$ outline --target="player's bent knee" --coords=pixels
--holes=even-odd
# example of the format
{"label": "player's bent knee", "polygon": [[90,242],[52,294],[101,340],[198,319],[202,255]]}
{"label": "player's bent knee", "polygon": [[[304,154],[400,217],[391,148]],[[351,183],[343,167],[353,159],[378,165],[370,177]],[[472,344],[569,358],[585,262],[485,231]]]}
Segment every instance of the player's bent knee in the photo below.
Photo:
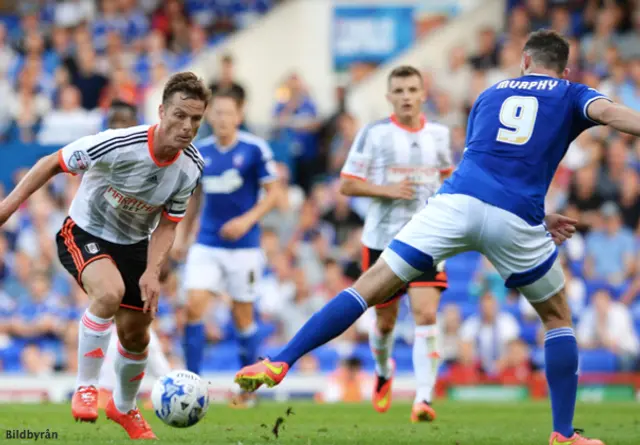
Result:
{"label": "player's bent knee", "polygon": [[433,287],[420,287],[418,288],[410,288],[409,293],[411,301],[412,312],[414,317],[415,324],[420,326],[436,324],[438,306],[441,293],[440,289]]}
{"label": "player's bent knee", "polygon": [[116,323],[118,338],[122,346],[127,350],[133,352],[143,352],[147,347],[150,341],[149,327],[152,321],[151,314],[129,309],[121,308],[116,315]]}
{"label": "player's bent knee", "polygon": [[209,300],[212,296],[209,291],[201,290],[190,290],[188,293],[187,301],[185,309],[186,309],[186,317],[188,322],[196,322],[201,320],[203,316],[206,309],[207,304]]}
{"label": "player's bent knee", "polygon": [[384,260],[378,259],[375,264],[362,275],[360,277],[352,287],[360,294],[367,303],[369,307],[382,303],[401,289],[406,283],[400,278],[399,278]]}
{"label": "player's bent knee", "polygon": [[93,300],[91,305],[97,305],[101,306],[106,310],[113,313],[117,311],[125,293],[125,286],[121,274],[110,259],[100,259],[90,264],[83,270],[81,278],[83,286],[89,297]]}

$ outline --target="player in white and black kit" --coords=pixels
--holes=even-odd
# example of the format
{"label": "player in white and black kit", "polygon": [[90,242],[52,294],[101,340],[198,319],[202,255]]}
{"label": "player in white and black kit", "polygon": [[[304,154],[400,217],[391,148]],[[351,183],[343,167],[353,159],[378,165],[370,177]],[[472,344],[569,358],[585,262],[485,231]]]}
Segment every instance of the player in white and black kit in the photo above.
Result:
{"label": "player in white and black kit", "polygon": [[60,261],[90,296],[91,302],[80,323],[79,332],[77,390],[72,399],[72,413],[76,420],[95,421],[98,416],[98,378],[110,338],[112,324],[115,319],[119,342],[115,368],[118,376],[113,395],[106,408],[107,417],[121,425],[133,439],[156,438],[136,407],[136,398],[147,362],[150,324],[155,312],[160,289],[159,276],[173,243],[177,224],[184,215],[190,197],[200,180],[204,162],[191,142],[197,133],[210,96],[208,89],[194,73],[178,73],[170,78],[165,87],[159,111],[160,124],[105,131],[98,134],[81,138],[39,161],[0,205],[0,224],[4,223],[30,195],[43,186],[57,173],[83,174],[82,181],[57,240]]}
{"label": "player in white and black kit", "polygon": [[[420,71],[410,66],[399,66],[389,74],[387,97],[395,112],[391,117],[365,126],[359,133],[354,142],[342,171],[341,192],[351,196],[367,196],[373,198],[366,216],[362,239],[363,244],[362,265],[363,272],[372,265],[397,234],[437,191],[442,182],[452,171],[449,129],[443,125],[427,122],[421,111],[426,96]],[[447,279],[443,263],[431,268],[407,285],[415,322],[413,361],[417,384],[417,390],[411,417],[412,421],[432,421],[436,413],[430,405],[439,362],[437,343],[436,315],[441,291],[447,288]],[[396,322],[399,298],[407,291],[403,289],[383,304],[376,306],[376,322],[369,335],[371,349],[375,359],[377,378],[372,401],[377,412],[386,412],[391,404],[391,388],[395,366],[390,357],[394,340],[393,330]]]}

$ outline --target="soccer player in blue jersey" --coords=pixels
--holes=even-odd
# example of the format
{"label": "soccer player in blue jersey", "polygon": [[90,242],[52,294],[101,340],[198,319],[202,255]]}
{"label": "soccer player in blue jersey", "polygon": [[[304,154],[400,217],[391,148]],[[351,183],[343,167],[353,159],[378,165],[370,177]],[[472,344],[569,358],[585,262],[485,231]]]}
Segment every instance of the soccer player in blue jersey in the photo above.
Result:
{"label": "soccer player in blue jersey", "polygon": [[458,168],[426,205],[399,233],[382,254],[379,260],[350,287],[339,294],[309,320],[278,355],[240,370],[235,380],[244,390],[254,390],[263,384],[273,386],[280,383],[292,365],[308,352],[339,335],[358,319],[366,309],[379,303],[435,264],[464,251],[478,251],[487,257],[506,281],[506,286],[518,289],[533,305],[545,326],[545,364],[552,409],[553,431],[549,440],[550,445],[602,445],[603,441],[585,438],[573,425],[578,379],[578,350],[564,288],[564,276],[557,258],[557,246],[573,234],[577,221],[557,215],[545,215],[544,199],[553,176],[570,143],[584,130],[600,124],[640,137],[640,113],[612,102],[596,90],[566,80],[569,49],[567,41],[555,32],[543,30],[532,33],[524,47],[521,61],[522,77],[501,82],[489,88],[478,97],[470,113],[464,157]]}
{"label": "soccer player in blue jersey", "polygon": [[[202,320],[208,301],[213,295],[226,293],[234,301],[231,309],[239,345],[240,361],[243,366],[255,362],[260,339],[254,317],[254,302],[257,296],[257,285],[263,273],[264,257],[260,247],[260,231],[258,223],[274,206],[279,195],[277,178],[272,153],[266,142],[259,137],[238,130],[242,117],[241,101],[233,93],[225,91],[214,94],[208,118],[215,134],[197,144],[205,162],[202,181],[195,193],[183,223],[179,245],[185,245],[191,233],[202,201],[204,206],[195,243],[189,250],[186,263],[185,287],[188,293],[186,311],[185,345],[186,363],[189,370],[196,373],[200,372],[205,342],[205,331]],[[261,187],[266,192],[260,200]],[[244,401],[253,400],[248,394]]]}

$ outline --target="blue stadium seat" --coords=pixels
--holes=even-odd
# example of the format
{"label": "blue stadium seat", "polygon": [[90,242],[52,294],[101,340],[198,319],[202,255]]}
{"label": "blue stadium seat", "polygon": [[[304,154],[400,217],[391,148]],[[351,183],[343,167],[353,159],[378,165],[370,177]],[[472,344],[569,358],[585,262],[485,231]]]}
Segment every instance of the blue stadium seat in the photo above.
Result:
{"label": "blue stadium seat", "polygon": [[537,334],[540,324],[537,320],[534,322],[526,322],[521,324],[521,331],[520,338],[528,344],[532,346],[536,344]]}
{"label": "blue stadium seat", "polygon": [[606,350],[590,350],[586,351],[582,351],[580,355],[580,372],[612,372],[616,371],[617,361],[614,354]]}

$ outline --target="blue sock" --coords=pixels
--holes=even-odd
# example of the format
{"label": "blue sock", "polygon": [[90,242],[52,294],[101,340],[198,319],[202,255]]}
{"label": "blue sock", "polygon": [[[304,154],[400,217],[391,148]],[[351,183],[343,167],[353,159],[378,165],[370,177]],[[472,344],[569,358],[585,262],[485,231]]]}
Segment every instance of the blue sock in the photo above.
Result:
{"label": "blue sock", "polygon": [[341,292],[324,306],[321,310],[312,316],[280,353],[271,359],[275,362],[285,362],[291,367],[298,359],[314,349],[337,337],[353,324],[366,310],[368,306],[364,299],[351,287]]}
{"label": "blue sock", "polygon": [[203,357],[205,342],[205,332],[203,322],[197,322],[195,323],[189,323],[185,326],[184,345],[186,365],[188,370],[199,375]]}
{"label": "blue sock", "polygon": [[559,433],[568,438],[574,434],[573,423],[577,392],[578,380],[578,349],[576,339],[572,328],[557,328],[547,332],[545,336],[545,371],[550,393],[554,431]]}
{"label": "blue sock", "polygon": [[240,363],[242,367],[250,365],[257,361],[257,356],[261,338],[260,337],[258,327],[254,322],[251,326],[243,331],[237,331],[237,338],[238,342]]}

